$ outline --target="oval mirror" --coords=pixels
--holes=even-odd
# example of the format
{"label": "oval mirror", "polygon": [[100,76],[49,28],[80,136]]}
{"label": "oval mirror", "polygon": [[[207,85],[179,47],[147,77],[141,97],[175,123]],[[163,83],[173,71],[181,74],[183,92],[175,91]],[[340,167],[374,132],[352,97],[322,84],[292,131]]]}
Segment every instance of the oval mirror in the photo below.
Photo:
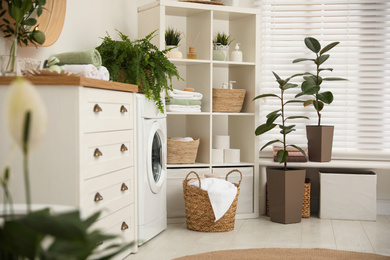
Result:
{"label": "oval mirror", "polygon": [[66,9],[66,0],[47,0],[42,13],[37,19],[38,29],[45,33],[46,40],[45,40],[44,44],[38,46],[43,46],[43,47],[52,45],[56,42],[60,35],[64,24]]}

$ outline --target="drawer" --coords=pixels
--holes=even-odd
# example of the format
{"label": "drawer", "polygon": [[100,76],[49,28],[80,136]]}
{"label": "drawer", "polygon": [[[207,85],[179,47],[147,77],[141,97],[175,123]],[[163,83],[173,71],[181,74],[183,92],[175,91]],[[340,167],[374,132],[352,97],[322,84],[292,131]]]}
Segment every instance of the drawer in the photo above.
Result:
{"label": "drawer", "polygon": [[101,211],[100,219],[117,211],[124,207],[134,203],[135,186],[134,179],[134,168],[130,167],[94,178],[88,180],[83,182],[82,193],[83,204],[82,207],[87,217],[98,211]]}
{"label": "drawer", "polygon": [[118,236],[111,240],[103,241],[98,247],[97,254],[92,259],[96,259],[99,254],[99,250],[106,248],[111,245],[116,244],[122,245],[128,243],[134,242],[134,245],[123,253],[121,255],[121,260],[122,259],[129,254],[136,251],[136,241],[135,218],[135,214],[134,203],[120,210],[115,213],[95,222],[92,226],[92,230],[96,229],[100,229],[106,234]]}
{"label": "drawer", "polygon": [[135,111],[134,100],[134,94],[125,92],[88,88],[83,88],[80,103],[82,132],[87,133],[118,130],[129,129],[133,129],[134,125],[134,117]]}
{"label": "drawer", "polygon": [[133,166],[134,162],[134,130],[122,130],[124,131],[104,132],[100,133],[84,134],[82,138],[81,156],[80,160],[82,172],[82,179],[87,179],[128,167]]}

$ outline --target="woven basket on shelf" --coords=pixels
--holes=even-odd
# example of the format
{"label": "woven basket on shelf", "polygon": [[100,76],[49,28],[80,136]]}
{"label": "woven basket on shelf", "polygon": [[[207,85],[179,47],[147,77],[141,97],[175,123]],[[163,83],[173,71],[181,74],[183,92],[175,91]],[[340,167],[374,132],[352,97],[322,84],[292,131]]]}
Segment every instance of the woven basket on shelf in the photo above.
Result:
{"label": "woven basket on shelf", "polygon": [[[303,199],[302,214],[302,218],[309,218],[310,216],[310,199],[311,187],[311,183],[310,179],[305,179],[304,190]],[[270,211],[268,195],[268,188],[266,191],[266,212],[267,216],[270,216]]]}
{"label": "woven basket on shelf", "polygon": [[215,112],[224,112],[237,113],[241,111],[243,104],[245,96],[246,90],[244,89],[225,89],[213,88],[213,99],[212,111]]}
{"label": "woven basket on shelf", "polygon": [[[242,178],[242,173],[238,170],[231,170],[226,176],[226,180],[228,180],[228,176],[233,172],[238,172],[241,178],[238,184],[237,183],[233,183],[237,188],[237,192],[236,196],[227,212],[217,221],[215,223],[215,216],[209,199],[208,192],[201,189],[201,182],[199,176],[196,172],[192,171],[188,174],[183,182],[183,187],[185,206],[187,228],[191,230],[206,232],[223,232],[230,231],[234,229],[235,218],[237,206],[238,198],[240,190],[240,185]],[[191,173],[195,174],[199,183],[199,188],[189,185],[188,182],[195,179],[187,179]]]}
{"label": "woven basket on shelf", "polygon": [[184,141],[168,139],[167,142],[167,163],[170,164],[187,164],[195,163],[196,158],[200,140],[199,138],[194,138],[194,141]]}

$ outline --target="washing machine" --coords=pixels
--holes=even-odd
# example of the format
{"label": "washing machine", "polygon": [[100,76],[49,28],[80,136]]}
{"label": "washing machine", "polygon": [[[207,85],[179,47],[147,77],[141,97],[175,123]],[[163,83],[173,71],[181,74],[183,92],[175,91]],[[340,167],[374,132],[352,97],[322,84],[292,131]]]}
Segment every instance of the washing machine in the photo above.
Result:
{"label": "washing machine", "polygon": [[153,101],[146,99],[145,95],[141,94],[136,94],[137,106],[137,144],[138,200],[138,244],[141,245],[149,240],[167,228],[166,185],[166,177],[167,173],[166,164],[166,148],[167,142],[166,115],[159,111]]}

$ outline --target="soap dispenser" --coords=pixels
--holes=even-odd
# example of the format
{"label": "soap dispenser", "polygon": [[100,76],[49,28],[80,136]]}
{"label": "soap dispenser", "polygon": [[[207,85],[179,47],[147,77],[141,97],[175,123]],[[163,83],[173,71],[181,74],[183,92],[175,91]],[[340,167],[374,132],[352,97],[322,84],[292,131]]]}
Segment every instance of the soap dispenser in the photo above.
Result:
{"label": "soap dispenser", "polygon": [[237,82],[235,81],[229,81],[229,89],[233,89],[233,84]]}
{"label": "soap dispenser", "polygon": [[235,51],[232,51],[231,56],[231,61],[238,62],[242,62],[243,60],[242,51],[241,53],[240,46],[239,48],[240,43],[236,43],[235,47]]}

